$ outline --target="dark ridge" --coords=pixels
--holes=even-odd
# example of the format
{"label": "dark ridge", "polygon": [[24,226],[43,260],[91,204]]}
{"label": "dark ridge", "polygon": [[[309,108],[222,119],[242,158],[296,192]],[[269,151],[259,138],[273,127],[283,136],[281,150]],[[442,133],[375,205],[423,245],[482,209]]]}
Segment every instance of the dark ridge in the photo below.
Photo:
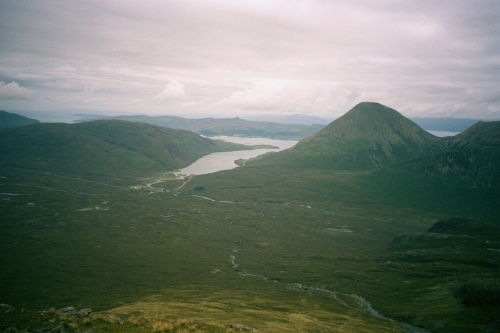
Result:
{"label": "dark ridge", "polygon": [[500,121],[484,122],[480,121],[461,133],[449,139],[449,149],[457,149],[465,147],[469,147],[474,145],[491,146],[500,147]]}
{"label": "dark ridge", "polygon": [[38,120],[22,116],[18,114],[6,112],[7,111],[0,111],[0,128],[12,127],[16,127],[29,125],[39,123],[39,121]]}

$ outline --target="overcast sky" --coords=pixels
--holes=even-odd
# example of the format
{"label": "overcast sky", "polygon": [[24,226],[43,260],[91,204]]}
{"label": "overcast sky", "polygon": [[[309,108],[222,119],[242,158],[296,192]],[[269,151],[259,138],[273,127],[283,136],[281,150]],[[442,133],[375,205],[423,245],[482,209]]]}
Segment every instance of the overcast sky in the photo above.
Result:
{"label": "overcast sky", "polygon": [[260,114],[304,114],[332,118],[340,116],[360,101],[379,102],[397,110],[406,116],[500,119],[500,0],[407,0],[348,0],[144,0],[53,1],[47,0],[0,0],[0,109],[11,112],[37,111],[41,118],[47,111],[102,113],[230,117]]}

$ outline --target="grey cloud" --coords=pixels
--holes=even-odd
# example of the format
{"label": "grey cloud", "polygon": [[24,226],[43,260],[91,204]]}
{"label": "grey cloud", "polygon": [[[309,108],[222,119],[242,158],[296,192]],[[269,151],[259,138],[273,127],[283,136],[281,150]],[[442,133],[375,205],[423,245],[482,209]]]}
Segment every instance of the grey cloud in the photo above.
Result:
{"label": "grey cloud", "polygon": [[32,91],[26,88],[19,86],[19,84],[15,82],[11,82],[6,84],[5,82],[0,82],[0,99],[19,100],[23,100],[30,99],[32,96]]}
{"label": "grey cloud", "polygon": [[[363,99],[373,99],[414,116],[441,115],[472,117],[500,117],[494,96],[500,75],[500,8],[497,1],[423,1],[405,2],[389,0],[366,1],[306,0],[233,1],[215,0],[210,3],[192,0],[103,2],[99,1],[20,0],[0,3],[0,78],[6,82],[14,81],[33,91],[31,108],[41,105],[49,109],[54,100],[61,109],[80,105],[97,110],[161,113],[182,112],[222,112],[256,111],[301,113],[338,116]],[[465,91],[478,91],[474,98],[464,98]]]}
{"label": "grey cloud", "polygon": [[170,79],[168,84],[165,87],[155,98],[161,101],[166,101],[171,99],[175,99],[182,98],[186,96],[186,90],[185,85],[174,79]]}

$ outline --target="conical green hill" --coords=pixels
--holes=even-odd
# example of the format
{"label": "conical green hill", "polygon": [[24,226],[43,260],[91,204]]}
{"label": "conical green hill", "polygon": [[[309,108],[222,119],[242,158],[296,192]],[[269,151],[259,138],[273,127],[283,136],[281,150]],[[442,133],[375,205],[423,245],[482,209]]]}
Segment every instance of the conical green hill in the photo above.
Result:
{"label": "conical green hill", "polygon": [[337,119],[316,134],[299,142],[295,147],[274,157],[297,166],[330,169],[376,169],[392,162],[440,152],[445,150],[445,142],[423,130],[416,124],[393,109],[377,103],[364,102],[357,105],[341,117]]}

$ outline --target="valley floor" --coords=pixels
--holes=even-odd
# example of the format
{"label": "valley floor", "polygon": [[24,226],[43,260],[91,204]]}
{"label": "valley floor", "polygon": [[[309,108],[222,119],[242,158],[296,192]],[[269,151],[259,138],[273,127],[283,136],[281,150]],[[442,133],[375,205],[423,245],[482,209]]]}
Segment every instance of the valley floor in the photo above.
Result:
{"label": "valley floor", "polygon": [[[411,196],[402,190],[399,196],[387,192],[398,185],[367,172],[320,172],[289,170],[265,170],[246,167],[228,172],[157,182],[161,175],[132,184],[103,179],[72,177],[21,170],[1,170],[0,209],[4,218],[0,226],[1,277],[0,303],[26,309],[26,314],[3,309],[1,330],[16,326],[20,331],[39,321],[40,328],[52,325],[42,321],[33,311],[64,307],[93,308],[93,315],[83,318],[63,316],[52,310],[47,318],[68,322],[68,331],[88,331],[93,327],[132,332],[147,331],[171,331],[350,332],[455,332],[486,331],[495,325],[499,307],[465,306],[456,295],[456,289],[470,281],[498,279],[500,241],[496,240],[474,244],[474,252],[465,243],[441,244],[394,245],[393,239],[403,234],[423,234],[437,220],[465,214],[487,218],[466,205],[457,206],[453,197],[436,202],[432,197],[452,190],[443,187],[436,194]],[[392,177],[393,181],[406,189],[406,184]]]}

